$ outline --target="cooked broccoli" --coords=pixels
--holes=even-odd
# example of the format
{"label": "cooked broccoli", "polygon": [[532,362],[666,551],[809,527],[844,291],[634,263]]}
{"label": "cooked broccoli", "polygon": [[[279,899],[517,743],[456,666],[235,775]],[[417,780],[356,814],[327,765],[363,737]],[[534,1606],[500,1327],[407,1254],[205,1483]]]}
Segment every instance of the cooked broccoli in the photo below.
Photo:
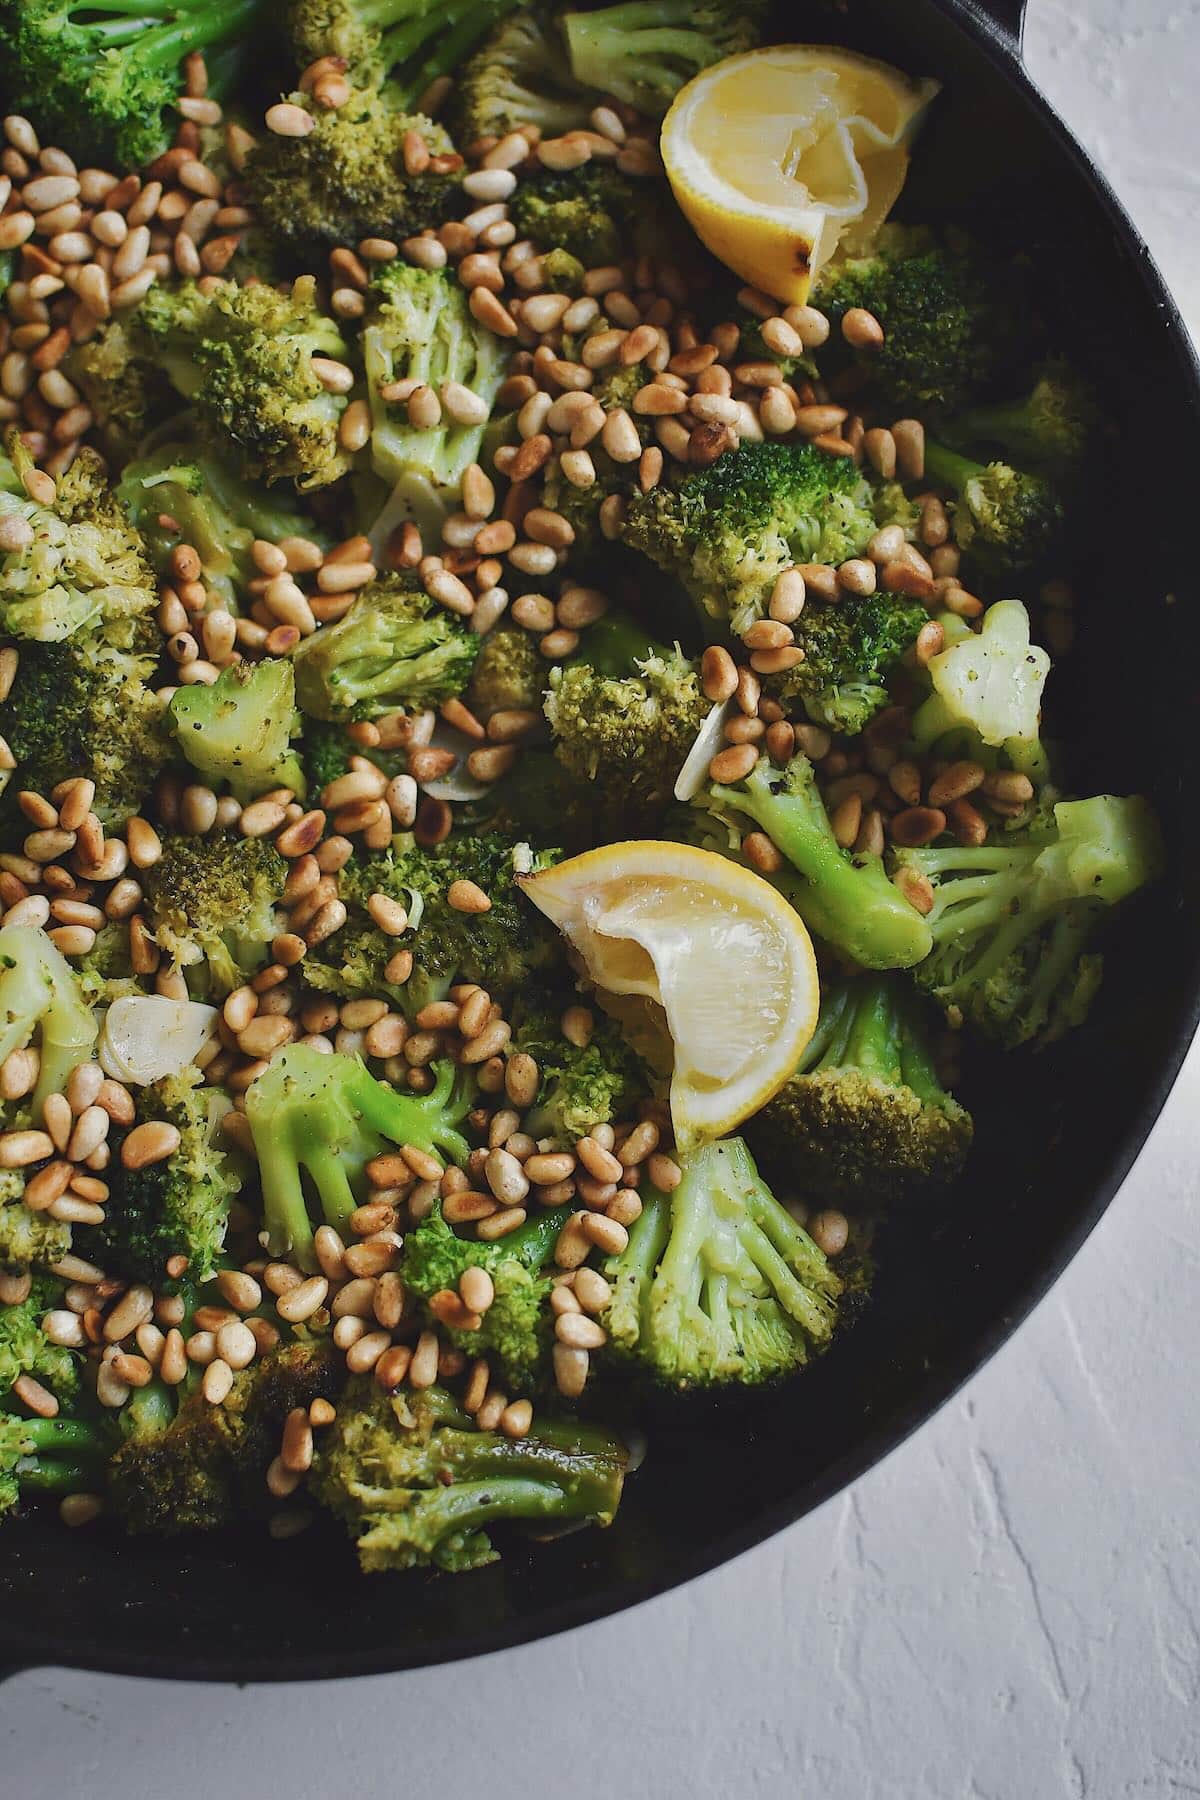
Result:
{"label": "cooked broccoli", "polygon": [[647,830],[672,799],[675,782],[712,704],[704,697],[695,666],[677,648],[632,663],[626,676],[604,675],[584,661],[552,672],[543,708],[554,735],[555,754],[573,777],[592,783],[597,831],[629,838]]}
{"label": "cooked broccoli", "polygon": [[225,1238],[229,1205],[242,1186],[240,1176],[220,1146],[220,1124],[230,1105],[220,1089],[199,1085],[199,1071],[190,1069],[141,1089],[137,1098],[137,1122],[164,1121],[180,1131],[180,1145],[169,1157],[133,1170],[113,1162],[110,1174],[111,1193],[103,1224],[82,1233],[77,1241],[83,1254],[90,1255],[107,1271],[150,1284],[157,1291],[173,1291],[165,1272],[170,1257],[186,1256],[188,1283],[205,1282],[216,1272]]}
{"label": "cooked broccoli", "polygon": [[60,1495],[84,1491],[94,1492],[103,1487],[103,1468],[111,1444],[103,1423],[66,1418],[24,1418],[0,1409],[0,1517],[12,1511],[24,1495]]}
{"label": "cooked broccoli", "polygon": [[928,925],[888,878],[878,857],[855,857],[837,844],[808,758],[798,753],[782,771],[761,759],[745,780],[732,786],[710,785],[703,803],[731,827],[730,849],[739,844],[749,819],[766,832],[802,879],[786,874],[772,878],[791,901],[812,931],[866,968],[884,969],[913,966],[929,953],[932,941]]}
{"label": "cooked broccoli", "polygon": [[553,1248],[566,1216],[561,1208],[543,1209],[496,1243],[458,1237],[437,1207],[405,1234],[400,1271],[406,1290],[426,1306],[435,1294],[456,1293],[461,1275],[471,1267],[483,1268],[493,1279],[495,1298],[474,1328],[440,1326],[452,1344],[473,1356],[487,1355],[510,1390],[526,1394],[543,1382],[549,1365],[554,1316],[549,1307]]}
{"label": "cooked broccoli", "polygon": [[416,572],[384,575],[361,589],[346,616],[300,642],[294,656],[297,699],[305,713],[324,721],[368,719],[402,708],[416,710],[436,705],[457,694],[467,685],[482,640],[428,594]]}
{"label": "cooked broccoli", "polygon": [[291,661],[265,657],[256,663],[241,661],[223,670],[215,683],[177,687],[168,708],[168,718],[185,758],[211,784],[227,782],[234,795],[245,804],[267,790],[285,786],[302,795],[305,787],[302,765],[290,741],[297,732],[295,677]]}
{"label": "cooked broccoli", "polygon": [[[399,837],[384,854],[352,857],[339,873],[339,895],[348,907],[348,924],[312,950],[305,961],[305,974],[310,986],[348,996],[380,993],[399,1000],[410,1014],[445,994],[456,980],[476,982],[501,1002],[520,992],[531,976],[552,966],[559,952],[557,936],[521,895],[514,875],[513,842],[494,832],[475,835],[456,834],[436,848],[422,849]],[[369,898],[380,891],[407,908],[412,928],[403,938],[389,937],[377,928],[367,912]],[[459,878],[475,882],[493,902],[486,913],[470,915],[450,907],[446,895],[451,884]],[[400,948],[411,949],[416,965],[402,988],[389,982],[384,970]]]}
{"label": "cooked broccoli", "polygon": [[243,475],[270,483],[288,478],[305,490],[323,487],[347,472],[351,460],[338,441],[338,425],[348,395],[327,390],[311,367],[314,355],[343,362],[349,352],[339,326],[318,308],[315,277],[305,275],[285,294],[264,283],[217,282],[202,296],[190,282],[175,288],[153,288],[138,309],[138,328],[183,397],[192,403],[199,428],[219,454],[228,455]]}
{"label": "cooked broccoli", "polygon": [[955,491],[950,504],[955,541],[972,565],[987,578],[1000,579],[1041,564],[1060,536],[1064,518],[1062,502],[1055,488],[1039,475],[1024,473],[999,460],[982,465],[933,441],[926,440],[925,469],[927,479]]}
{"label": "cooked broccoli", "polygon": [[478,1428],[447,1391],[439,1387],[390,1397],[366,1378],[351,1385],[330,1431],[322,1436],[309,1484],[313,1497],[346,1521],[364,1571],[432,1566],[456,1572],[482,1567],[498,1558],[484,1527],[495,1521],[526,1522],[544,1528],[588,1521],[607,1526],[617,1511],[628,1458],[624,1447],[601,1427],[537,1416],[530,1434],[518,1439]]}
{"label": "cooked broccoli", "polygon": [[288,0],[288,27],[296,59],[301,68],[329,54],[344,61],[352,81],[373,85],[386,80],[386,90],[399,106],[410,106],[437,77],[455,73],[482,36],[520,0],[450,0],[436,5],[430,0]]}
{"label": "cooked broccoli", "polygon": [[175,967],[201,974],[200,985],[223,995],[242,983],[265,959],[267,949],[277,930],[274,913],[287,877],[287,863],[268,840],[213,833],[206,836],[163,836],[163,856],[139,875],[156,942]]}
{"label": "cooked broccoli", "polygon": [[798,561],[838,563],[862,551],[875,531],[870,486],[850,459],[831,455],[809,445],[769,442],[742,444],[705,469],[686,474],[675,487],[663,485],[631,497],[625,517],[623,540],[682,582],[706,620],[722,622],[737,636],[765,611],[777,575]]}
{"label": "cooked broccoli", "polygon": [[508,1048],[509,1054],[520,1052],[534,1057],[540,1076],[538,1095],[525,1117],[524,1129],[536,1138],[552,1137],[567,1149],[596,1126],[628,1116],[634,1103],[648,1093],[647,1075],[640,1058],[623,1037],[615,1021],[600,1014],[586,1046],[575,1045],[565,1037],[558,1022],[562,1011],[533,1005],[524,1011]]}
{"label": "cooked broccoli", "polygon": [[928,671],[935,691],[917,709],[911,726],[917,750],[926,752],[948,733],[970,732],[982,745],[1002,750],[1008,763],[1033,779],[1044,780],[1048,763],[1040,737],[1041,695],[1051,662],[1047,652],[1031,643],[1029,617],[1022,602],[1011,600],[994,603],[983,616],[979,633],[964,632],[928,662]]}
{"label": "cooked broccoli", "polygon": [[595,840],[594,793],[590,781],[575,779],[549,749],[523,748],[509,773],[490,785],[479,799],[456,810],[460,825],[473,834],[497,834],[513,842],[554,843],[570,854],[592,846]]}
{"label": "cooked broccoli", "polygon": [[1027,309],[1017,303],[1011,271],[997,271],[995,260],[960,235],[938,245],[925,230],[885,226],[870,257],[846,259],[825,267],[813,299],[830,320],[836,344],[843,316],[853,307],[870,311],[885,330],[883,346],[859,353],[885,403],[897,413],[913,412],[918,416],[956,411],[972,402],[990,383],[1012,354],[1017,322]]}
{"label": "cooked broccoli", "polygon": [[252,41],[263,8],[259,0],[89,0],[7,0],[0,12],[0,60],[3,64],[6,107],[32,114],[46,138],[92,164],[135,168],[150,162],[167,147],[169,119],[182,88],[181,60],[194,50],[209,53],[216,69]]}
{"label": "cooked broccoli", "polygon": [[421,430],[410,423],[406,404],[387,402],[382,393],[391,383],[409,379],[439,392],[451,380],[465,386],[490,407],[505,373],[506,355],[500,340],[471,316],[466,291],[451,273],[418,269],[398,260],[383,266],[373,282],[374,307],[361,335],[372,416],[371,459],[375,472],[391,484],[416,471],[442,487],[457,488],[467,467],[478,458],[484,425],[463,425],[444,415],[437,425]]}
{"label": "cooked broccoli", "polygon": [[470,1106],[469,1091],[450,1062],[437,1065],[435,1087],[425,1095],[401,1093],[376,1081],[359,1058],[322,1052],[295,1043],[285,1049],[247,1090],[246,1103],[261,1178],[266,1228],[272,1254],[290,1256],[304,1268],[315,1268],[314,1230],[305,1189],[316,1197],[320,1221],[347,1232],[349,1216],[367,1193],[366,1164],[391,1146],[410,1144],[465,1165],[470,1150],[458,1127]]}
{"label": "cooked broccoli", "polygon": [[746,1126],[748,1138],[764,1165],[810,1194],[876,1203],[915,1195],[950,1182],[959,1172],[970,1149],[973,1130],[970,1114],[942,1088],[927,1043],[927,1032],[909,989],[896,977],[862,976],[824,989],[815,1034],[789,1081]]}
{"label": "cooked broccoli", "polygon": [[985,1034],[1009,1046],[1036,1040],[1049,1043],[1083,1020],[1100,979],[1100,957],[1084,952],[1105,911],[1159,875],[1163,862],[1161,836],[1146,800],[1102,795],[1079,801],[1061,801],[1053,806],[1053,830],[1037,829],[976,848],[936,847],[898,852],[897,865],[917,870],[933,884],[934,904],[925,921],[932,938],[933,950],[914,972],[918,985],[939,1000],[954,1021],[968,1020]]}
{"label": "cooked broccoli", "polygon": [[333,110],[313,109],[307,95],[292,94],[292,103],[311,108],[316,125],[305,136],[289,137],[267,133],[247,158],[244,180],[255,213],[283,253],[302,263],[327,246],[357,243],[364,236],[384,234],[398,240],[441,225],[461,207],[461,175],[430,170],[410,175],[405,169],[404,144],[408,132],[417,132],[435,158],[450,155],[454,146],[441,126],[390,103],[388,92],[356,90],[344,105]]}
{"label": "cooked broccoli", "polygon": [[1089,451],[1102,417],[1094,388],[1063,358],[1049,360],[1038,371],[1031,389],[1021,400],[977,406],[955,416],[951,429],[954,440],[970,447],[995,446],[1024,464],[1066,476],[1077,471]]}
{"label": "cooked broccoli", "polygon": [[116,315],[103,323],[93,336],[70,350],[65,365],[69,378],[82,390],[107,452],[122,463],[132,455],[150,430],[179,402],[163,370],[143,355],[124,318]]}
{"label": "cooked broccoli", "polygon": [[149,456],[125,463],[116,490],[145,543],[160,579],[171,578],[171,553],[179,542],[191,545],[200,557],[202,578],[212,594],[229,609],[237,611],[251,599],[250,582],[261,579],[262,572],[252,559],[251,548],[255,538],[275,543],[292,536],[321,539],[321,530],[309,516],[289,507],[279,490],[273,493],[242,480],[213,455],[199,451],[195,445],[173,442],[158,446]]}
{"label": "cooked broccoli", "polygon": [[0,1174],[0,1270],[13,1274],[25,1274],[35,1267],[53,1267],[71,1250],[72,1225],[55,1219],[49,1212],[32,1210],[24,1204],[25,1172],[17,1170],[2,1170]]}
{"label": "cooked broccoli", "polygon": [[876,713],[890,702],[886,680],[929,619],[923,604],[903,596],[880,591],[865,597],[846,594],[834,605],[808,604],[794,627],[795,643],[804,651],[804,659],[796,667],[768,680],[769,691],[781,699],[800,698],[810,719],[844,735],[858,735]]}
{"label": "cooked broccoli", "polygon": [[549,678],[548,665],[538,651],[536,638],[529,632],[519,627],[498,627],[483,637],[464,697],[467,705],[484,721],[494,712],[512,710],[539,711]]}
{"label": "cooked broccoli", "polygon": [[60,642],[90,628],[103,630],[109,643],[122,648],[132,648],[157,606],[157,591],[141,540],[108,487],[103,464],[95,452],[84,448],[59,482],[55,501],[47,507],[26,496],[20,480],[33,469],[33,458],[14,429],[5,442],[6,481],[0,487],[0,520],[6,521],[9,534],[25,537],[24,547],[0,552],[0,630],[23,641]]}
{"label": "cooked broccoli", "polygon": [[75,1353],[51,1342],[42,1331],[42,1318],[50,1310],[60,1305],[64,1283],[44,1274],[32,1278],[29,1291],[24,1300],[0,1306],[0,1404],[11,1404],[10,1391],[20,1375],[28,1374],[47,1386],[62,1403],[76,1395],[80,1386],[78,1358]]}
{"label": "cooked broccoli", "polygon": [[540,168],[520,182],[507,207],[520,237],[532,240],[542,251],[565,250],[588,268],[619,262],[629,254],[631,240],[650,250],[664,191],[662,184],[623,176],[609,161],[593,160],[572,171],[553,171]]}
{"label": "cooked broccoli", "polygon": [[669,1197],[644,1183],[642,1213],[630,1229],[627,1248],[604,1264],[614,1292],[603,1320],[612,1344],[655,1382],[681,1389],[767,1382],[801,1368],[831,1340],[842,1284],[822,1252],[771,1193],[741,1138],[704,1144],[681,1159],[683,1179]]}
{"label": "cooked broccoli", "polygon": [[352,756],[359,752],[340,726],[304,718],[301,752],[309,790],[316,796],[331,782],[350,770]]}
{"label": "cooked broccoli", "polygon": [[701,71],[724,58],[753,49],[760,41],[763,6],[758,0],[741,5],[722,0],[618,0],[617,4],[586,12],[567,11],[562,20],[573,75],[586,86],[612,95],[651,118],[662,118],[678,90]]}
{"label": "cooked broccoli", "polygon": [[554,137],[588,125],[595,96],[582,89],[572,75],[557,21],[542,7],[534,5],[506,16],[475,52],[458,77],[450,102],[450,124],[456,138],[465,145],[487,135],[502,136],[527,124],[537,125],[545,136]]}
{"label": "cooked broccoli", "polygon": [[36,1118],[47,1095],[62,1092],[73,1069],[89,1059],[97,1034],[97,1022],[84,999],[77,976],[62,954],[41,929],[26,925],[9,925],[0,930],[0,1065],[15,1051],[31,1043],[36,1033],[39,1053],[39,1077],[30,1105]]}

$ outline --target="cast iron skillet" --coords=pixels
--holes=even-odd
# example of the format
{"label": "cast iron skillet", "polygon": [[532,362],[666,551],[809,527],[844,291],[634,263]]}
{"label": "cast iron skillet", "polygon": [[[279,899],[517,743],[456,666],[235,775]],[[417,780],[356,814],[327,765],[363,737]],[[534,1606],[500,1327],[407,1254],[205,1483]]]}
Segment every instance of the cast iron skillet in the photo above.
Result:
{"label": "cast iron skillet", "polygon": [[[52,1518],[26,1518],[0,1531],[0,1666],[60,1663],[139,1675],[241,1680],[335,1677],[420,1666],[513,1645],[617,1611],[714,1567],[796,1520],[890,1451],[988,1358],[1050,1286],[1095,1224],[1138,1154],[1178,1071],[1200,1012],[1200,847],[1185,783],[1200,692],[1200,640],[1189,517],[1164,511],[1151,485],[1164,463],[1195,468],[1200,432],[1199,376],[1180,318],[1144,246],[1104,182],[1028,80],[1018,56],[1023,0],[855,0],[826,7],[807,3],[778,19],[775,36],[846,42],[947,85],[922,145],[907,200],[914,219],[952,213],[1048,243],[1077,347],[1100,382],[1122,431],[1155,450],[1118,455],[1110,492],[1097,494],[1094,553],[1081,568],[1081,647],[1056,675],[1058,716],[1082,745],[1080,791],[1145,789],[1156,800],[1172,851],[1172,869],[1110,948],[1108,978],[1088,1025],[1040,1060],[1019,1058],[979,1068],[967,1092],[980,1133],[971,1169],[940,1225],[908,1229],[885,1245],[875,1302],[858,1325],[798,1386],[723,1408],[668,1409],[649,1421],[649,1453],[612,1528],[509,1554],[501,1564],[466,1577],[359,1577],[340,1531],[321,1525],[291,1543],[273,1544],[260,1528],[214,1542],[132,1543],[101,1528],[69,1533]],[[1106,537],[1135,544],[1140,574],[1123,575]]]}

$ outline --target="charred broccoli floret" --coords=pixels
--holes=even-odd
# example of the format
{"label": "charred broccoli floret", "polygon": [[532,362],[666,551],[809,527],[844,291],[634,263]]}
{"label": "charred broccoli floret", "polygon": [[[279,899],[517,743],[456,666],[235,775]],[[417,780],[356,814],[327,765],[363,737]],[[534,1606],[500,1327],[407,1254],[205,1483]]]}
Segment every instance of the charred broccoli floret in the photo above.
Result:
{"label": "charred broccoli floret", "polygon": [[275,913],[287,875],[287,863],[268,840],[212,833],[206,836],[164,836],[162,857],[139,873],[153,933],[160,949],[176,968],[192,971],[198,982],[223,995],[242,983],[263,961],[276,930]]}
{"label": "charred broccoli floret", "polygon": [[284,786],[303,794],[304,772],[291,740],[297,731],[294,664],[284,659],[264,658],[256,663],[237,662],[222,671],[215,683],[184,685],[175,690],[168,708],[168,718],[182,752],[192,766],[211,783],[227,783],[240,802],[247,803],[268,790]]}
{"label": "charred broccoli floret", "polygon": [[735,4],[730,0],[699,0],[699,4],[688,4],[686,0],[618,0],[617,4],[595,10],[567,12],[562,21],[574,77],[586,86],[612,95],[651,118],[662,118],[678,90],[705,68],[726,58],[754,48],[759,42],[764,6],[757,0],[752,4]]}
{"label": "charred broccoli floret", "polygon": [[631,239],[650,248],[663,196],[663,184],[625,177],[607,161],[594,160],[570,171],[539,170],[522,180],[508,203],[509,214],[522,238],[529,238],[543,251],[563,250],[575,257],[588,269],[620,261],[628,254]]}
{"label": "charred broccoli floret", "polygon": [[488,135],[502,136],[527,124],[537,125],[545,136],[554,137],[587,126],[595,96],[581,87],[572,74],[557,20],[543,6],[526,7],[505,17],[478,48],[457,78],[450,104],[450,123],[456,139],[465,144]]}
{"label": "charred broccoli floret", "polygon": [[843,595],[836,605],[819,605],[810,601],[794,627],[794,642],[804,653],[804,660],[783,674],[769,679],[767,686],[772,693],[783,698],[799,697],[810,719],[846,736],[859,734],[876,713],[890,702],[886,681],[929,618],[924,606],[903,596],[880,591],[868,596]]}
{"label": "charred broccoli floret", "polygon": [[928,479],[953,491],[950,503],[955,541],[971,563],[983,575],[997,580],[1042,564],[1062,533],[1064,515],[1061,497],[1044,477],[1021,471],[1002,461],[981,464],[927,439],[925,455],[925,472]]}
{"label": "charred broccoli floret", "polygon": [[525,1116],[524,1129],[537,1138],[552,1137],[567,1149],[599,1124],[607,1124],[629,1114],[635,1102],[648,1092],[647,1075],[639,1057],[624,1039],[615,1021],[600,1014],[586,1046],[567,1040],[559,1024],[561,1010],[533,1007],[523,1012],[507,1053],[531,1055],[539,1070],[539,1086],[535,1101]]}
{"label": "charred broccoli floret", "polygon": [[483,720],[500,711],[539,711],[549,679],[548,665],[537,649],[537,641],[531,633],[518,627],[498,627],[483,637],[464,696],[468,706]]}
{"label": "charred broccoli floret", "polygon": [[468,682],[482,640],[466,624],[431,597],[415,572],[385,575],[362,588],[346,616],[300,642],[294,657],[297,697],[304,712],[323,721],[367,719],[402,708],[416,710],[437,705],[461,692]]}

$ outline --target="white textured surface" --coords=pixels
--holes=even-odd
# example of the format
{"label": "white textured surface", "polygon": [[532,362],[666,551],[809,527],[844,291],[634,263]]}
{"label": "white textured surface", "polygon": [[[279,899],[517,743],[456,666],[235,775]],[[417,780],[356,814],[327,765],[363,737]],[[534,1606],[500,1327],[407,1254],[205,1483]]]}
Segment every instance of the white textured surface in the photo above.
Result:
{"label": "white textured surface", "polygon": [[[455,1670],[285,1691],[184,1688],[52,1671],[30,1672],[0,1689],[0,1791],[22,1800],[201,1800],[222,1792],[424,1800],[439,1793],[517,1800],[558,1789],[584,1800],[687,1796],[704,1800],[1114,1800],[1200,1794],[1200,1527],[1194,1369],[1200,1346],[1200,1232],[1194,1204],[1200,1057],[1195,1053],[1136,1171],[1052,1297],[960,1398],[857,1487],[767,1546],[682,1592],[582,1632]],[[1186,0],[1032,0],[1026,45],[1030,67],[1107,169],[1155,250],[1195,329],[1200,328],[1200,144],[1189,73],[1200,66],[1200,8]]]}

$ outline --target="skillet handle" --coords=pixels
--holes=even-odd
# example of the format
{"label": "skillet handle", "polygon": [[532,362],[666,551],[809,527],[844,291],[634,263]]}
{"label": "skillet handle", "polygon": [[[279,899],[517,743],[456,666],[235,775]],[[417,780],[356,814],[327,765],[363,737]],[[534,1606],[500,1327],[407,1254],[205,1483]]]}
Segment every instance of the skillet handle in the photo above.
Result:
{"label": "skillet handle", "polygon": [[970,10],[976,13],[980,20],[1011,54],[1020,57],[1026,0],[969,0]]}

